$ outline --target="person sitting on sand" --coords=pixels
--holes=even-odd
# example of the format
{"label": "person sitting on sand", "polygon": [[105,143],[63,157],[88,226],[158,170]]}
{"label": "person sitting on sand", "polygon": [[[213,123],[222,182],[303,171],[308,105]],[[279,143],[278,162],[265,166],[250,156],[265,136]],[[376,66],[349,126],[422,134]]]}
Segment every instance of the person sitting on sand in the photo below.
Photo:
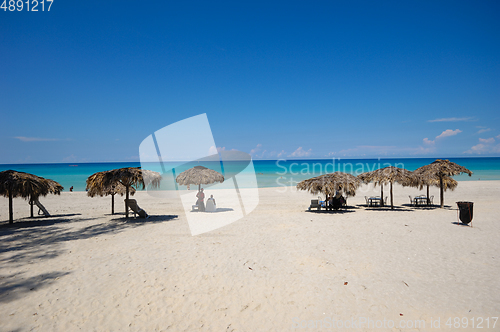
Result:
{"label": "person sitting on sand", "polygon": [[203,191],[205,190],[202,187],[198,193],[197,193],[196,197],[198,198],[197,203],[199,211],[205,211],[204,198],[205,196]]}
{"label": "person sitting on sand", "polygon": [[216,207],[215,198],[214,200],[213,195],[211,195],[210,198],[207,199],[206,207],[206,211],[209,212],[216,212],[217,208]]}
{"label": "person sitting on sand", "polygon": [[207,199],[207,204],[208,202],[208,201],[212,201],[214,205],[216,205],[215,198],[214,200],[213,195],[210,195],[210,198]]}

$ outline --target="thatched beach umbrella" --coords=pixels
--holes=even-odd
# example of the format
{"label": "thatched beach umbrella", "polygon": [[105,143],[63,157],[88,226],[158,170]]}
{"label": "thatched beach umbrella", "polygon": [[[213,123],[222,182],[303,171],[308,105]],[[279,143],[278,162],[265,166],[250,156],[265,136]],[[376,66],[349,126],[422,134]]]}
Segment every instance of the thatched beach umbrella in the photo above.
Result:
{"label": "thatched beach umbrella", "polygon": [[221,183],[224,182],[224,176],[220,173],[214,170],[207,168],[203,166],[196,166],[179,174],[176,178],[176,182],[181,185],[198,185],[198,190],[200,190],[202,184],[211,184],[217,182]]}
{"label": "thatched beach umbrella", "polygon": [[[440,178],[435,174],[427,172],[421,167],[412,172],[415,174],[418,185],[421,191],[425,185],[426,187],[427,201],[430,202],[429,186],[433,186],[440,187]],[[457,181],[450,177],[446,175],[442,177],[444,190],[445,192],[448,188],[453,191],[458,185]]]}
{"label": "thatched beach umbrella", "polygon": [[13,198],[20,197],[30,200],[30,204],[37,202],[39,196],[45,196],[49,193],[58,194],[64,189],[61,185],[55,181],[49,179],[45,179],[32,174],[10,170],[0,172],[0,195],[2,195],[9,198],[9,223],[13,224]]}
{"label": "thatched beach umbrella", "polygon": [[472,172],[466,168],[448,160],[443,160],[437,159],[437,160],[428,165],[423,166],[418,169],[418,174],[421,179],[428,179],[425,181],[430,181],[430,179],[438,179],[439,183],[440,191],[440,207],[443,208],[444,206],[444,190],[446,189],[449,182],[446,177],[448,177],[465,173],[471,176]]}
{"label": "thatched beach umbrella", "polygon": [[369,172],[363,173],[357,176],[364,182],[367,183],[374,182],[375,185],[381,185],[381,206],[385,205],[384,204],[383,189],[383,185],[390,183],[390,187],[391,209],[395,208],[394,207],[393,202],[393,183],[396,182],[404,186],[411,186],[416,184],[415,176],[411,171],[392,166],[391,166],[376,170]]}
{"label": "thatched beach umbrella", "polygon": [[[108,171],[104,171],[102,172],[98,172],[93,174],[87,178],[86,185],[87,195],[90,197],[111,195],[112,200],[111,205],[111,214],[114,214],[114,195],[118,194],[122,196],[126,193],[126,187],[122,184],[120,182],[116,183],[111,183],[110,179],[113,175]],[[134,187],[130,187],[130,195],[134,195],[136,191]]]}
{"label": "thatched beach umbrella", "polygon": [[351,174],[340,172],[334,172],[309,179],[299,182],[296,187],[300,190],[306,190],[315,195],[322,192],[326,197],[329,195],[334,195],[336,191],[341,191],[347,196],[355,196],[356,191],[361,184],[361,180]]}
{"label": "thatched beach umbrella", "polygon": [[95,182],[97,187],[96,192],[105,192],[114,186],[123,185],[125,188],[125,193],[126,197],[125,204],[126,216],[128,219],[128,208],[127,203],[129,198],[129,194],[133,187],[137,188],[141,185],[143,190],[149,185],[153,188],[159,187],[161,179],[161,175],[157,172],[146,170],[142,170],[138,167],[126,167],[128,168],[123,168],[106,171],[104,175],[100,178],[102,182]]}

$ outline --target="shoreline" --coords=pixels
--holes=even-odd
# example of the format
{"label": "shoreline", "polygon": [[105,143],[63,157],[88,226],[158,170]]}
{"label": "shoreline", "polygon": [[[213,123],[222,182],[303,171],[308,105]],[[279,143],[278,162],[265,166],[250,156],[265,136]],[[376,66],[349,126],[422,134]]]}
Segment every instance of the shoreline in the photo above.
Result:
{"label": "shoreline", "polygon": [[[462,183],[467,183],[471,182],[473,183],[478,182],[483,183],[492,182],[496,182],[500,181],[500,180],[469,180],[463,181],[457,180],[457,182]],[[287,185],[289,186],[285,186],[263,187],[257,187],[257,189],[270,189],[295,188],[295,186],[291,185]],[[185,189],[180,189],[178,190],[155,190],[158,192],[174,192],[178,191],[183,192],[189,191]],[[74,190],[71,192],[65,190],[61,193],[85,193],[88,191]],[[148,191],[146,190],[139,190],[136,192],[142,192],[146,193]],[[195,192],[198,190],[196,189],[191,189],[190,192]],[[415,187],[406,187],[408,188],[412,188],[418,191],[419,190]],[[210,186],[206,185],[208,186],[203,188],[211,189],[210,188]],[[435,187],[430,187],[433,188],[438,189],[440,188],[433,186]],[[242,188],[245,189],[253,189],[251,188]],[[361,185],[366,187],[366,184]],[[422,191],[426,191],[423,188]],[[377,188],[379,188],[378,185]]]}

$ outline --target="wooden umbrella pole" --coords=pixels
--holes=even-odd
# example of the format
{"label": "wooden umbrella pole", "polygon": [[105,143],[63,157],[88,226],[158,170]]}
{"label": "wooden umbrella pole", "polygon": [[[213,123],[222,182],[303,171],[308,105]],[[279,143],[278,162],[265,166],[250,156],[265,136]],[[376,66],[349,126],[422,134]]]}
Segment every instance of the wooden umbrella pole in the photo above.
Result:
{"label": "wooden umbrella pole", "polygon": [[427,203],[429,206],[430,202],[429,189],[429,185],[427,185]]}
{"label": "wooden umbrella pole", "polygon": [[32,195],[30,195],[30,215],[32,219],[34,216],[34,210],[33,206],[34,204]]}
{"label": "wooden umbrella pole", "polygon": [[441,174],[440,176],[440,207],[443,208],[444,206],[444,193],[443,182],[443,178]]}
{"label": "wooden umbrella pole", "polygon": [[129,216],[128,206],[129,192],[129,187],[127,184],[126,189],[126,198],[125,202],[126,218],[130,217]]}
{"label": "wooden umbrella pole", "polygon": [[382,183],[380,184],[381,188],[381,199],[380,204],[383,208],[384,204],[383,193],[383,185]]}
{"label": "wooden umbrella pole", "polygon": [[12,192],[13,191],[9,190],[9,224],[13,224],[13,197]]}
{"label": "wooden umbrella pole", "polygon": [[111,194],[112,198],[111,210],[111,214],[114,215],[114,195],[116,194]]}
{"label": "wooden umbrella pole", "polygon": [[393,202],[393,186],[391,181],[390,183],[390,189],[391,205],[391,209],[394,209]]}

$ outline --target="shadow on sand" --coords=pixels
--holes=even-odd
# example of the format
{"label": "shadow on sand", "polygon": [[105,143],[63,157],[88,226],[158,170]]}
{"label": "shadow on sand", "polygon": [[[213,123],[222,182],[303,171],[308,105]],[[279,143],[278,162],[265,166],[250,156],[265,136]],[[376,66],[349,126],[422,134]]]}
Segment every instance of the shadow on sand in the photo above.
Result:
{"label": "shadow on sand", "polygon": [[167,222],[172,220],[178,218],[178,215],[149,215],[149,217],[147,218],[136,218],[130,217],[127,219],[126,217],[122,217],[111,219],[112,222],[122,222],[126,224],[132,225],[136,225],[138,226],[147,224],[156,223]]}
{"label": "shadow on sand", "polygon": [[468,224],[465,224],[461,222],[454,222],[450,223],[458,226],[467,227],[471,227],[472,229],[472,222]]}
{"label": "shadow on sand", "polygon": [[189,212],[194,212],[199,213],[197,212],[204,213],[216,213],[225,212],[234,211],[234,209],[230,208],[217,208],[216,211],[208,212],[210,211],[200,211],[196,210],[192,211]]}
{"label": "shadow on sand", "polygon": [[104,235],[116,234],[124,230],[154,223],[159,223],[176,219],[177,215],[154,215],[147,219],[120,218],[89,224],[83,222],[101,219],[98,217],[82,218],[80,214],[69,214],[65,215],[54,215],[50,217],[24,218],[11,225],[7,223],[0,225],[0,302],[10,301],[29,291],[33,291],[53,282],[58,278],[65,276],[68,272],[55,271],[24,279],[21,272],[5,276],[4,272],[14,268],[26,266],[33,263],[40,264],[47,260],[55,258],[69,251],[62,245],[66,242],[86,239]]}
{"label": "shadow on sand", "polygon": [[404,205],[402,206],[394,206],[394,209],[391,209],[390,205],[381,207],[379,206],[369,206],[365,204],[361,204],[357,206],[369,211],[415,211],[415,210]]}
{"label": "shadow on sand", "polygon": [[342,214],[355,212],[354,210],[359,208],[351,206],[347,206],[346,208],[342,208],[337,210],[319,210],[313,209],[309,210],[305,210],[305,212],[319,214]]}
{"label": "shadow on sand", "polygon": [[46,273],[31,277],[23,277],[24,272],[1,277],[0,292],[0,303],[5,303],[16,299],[22,297],[27,293],[36,291],[56,282],[56,280],[69,274],[69,272],[54,272]]}

